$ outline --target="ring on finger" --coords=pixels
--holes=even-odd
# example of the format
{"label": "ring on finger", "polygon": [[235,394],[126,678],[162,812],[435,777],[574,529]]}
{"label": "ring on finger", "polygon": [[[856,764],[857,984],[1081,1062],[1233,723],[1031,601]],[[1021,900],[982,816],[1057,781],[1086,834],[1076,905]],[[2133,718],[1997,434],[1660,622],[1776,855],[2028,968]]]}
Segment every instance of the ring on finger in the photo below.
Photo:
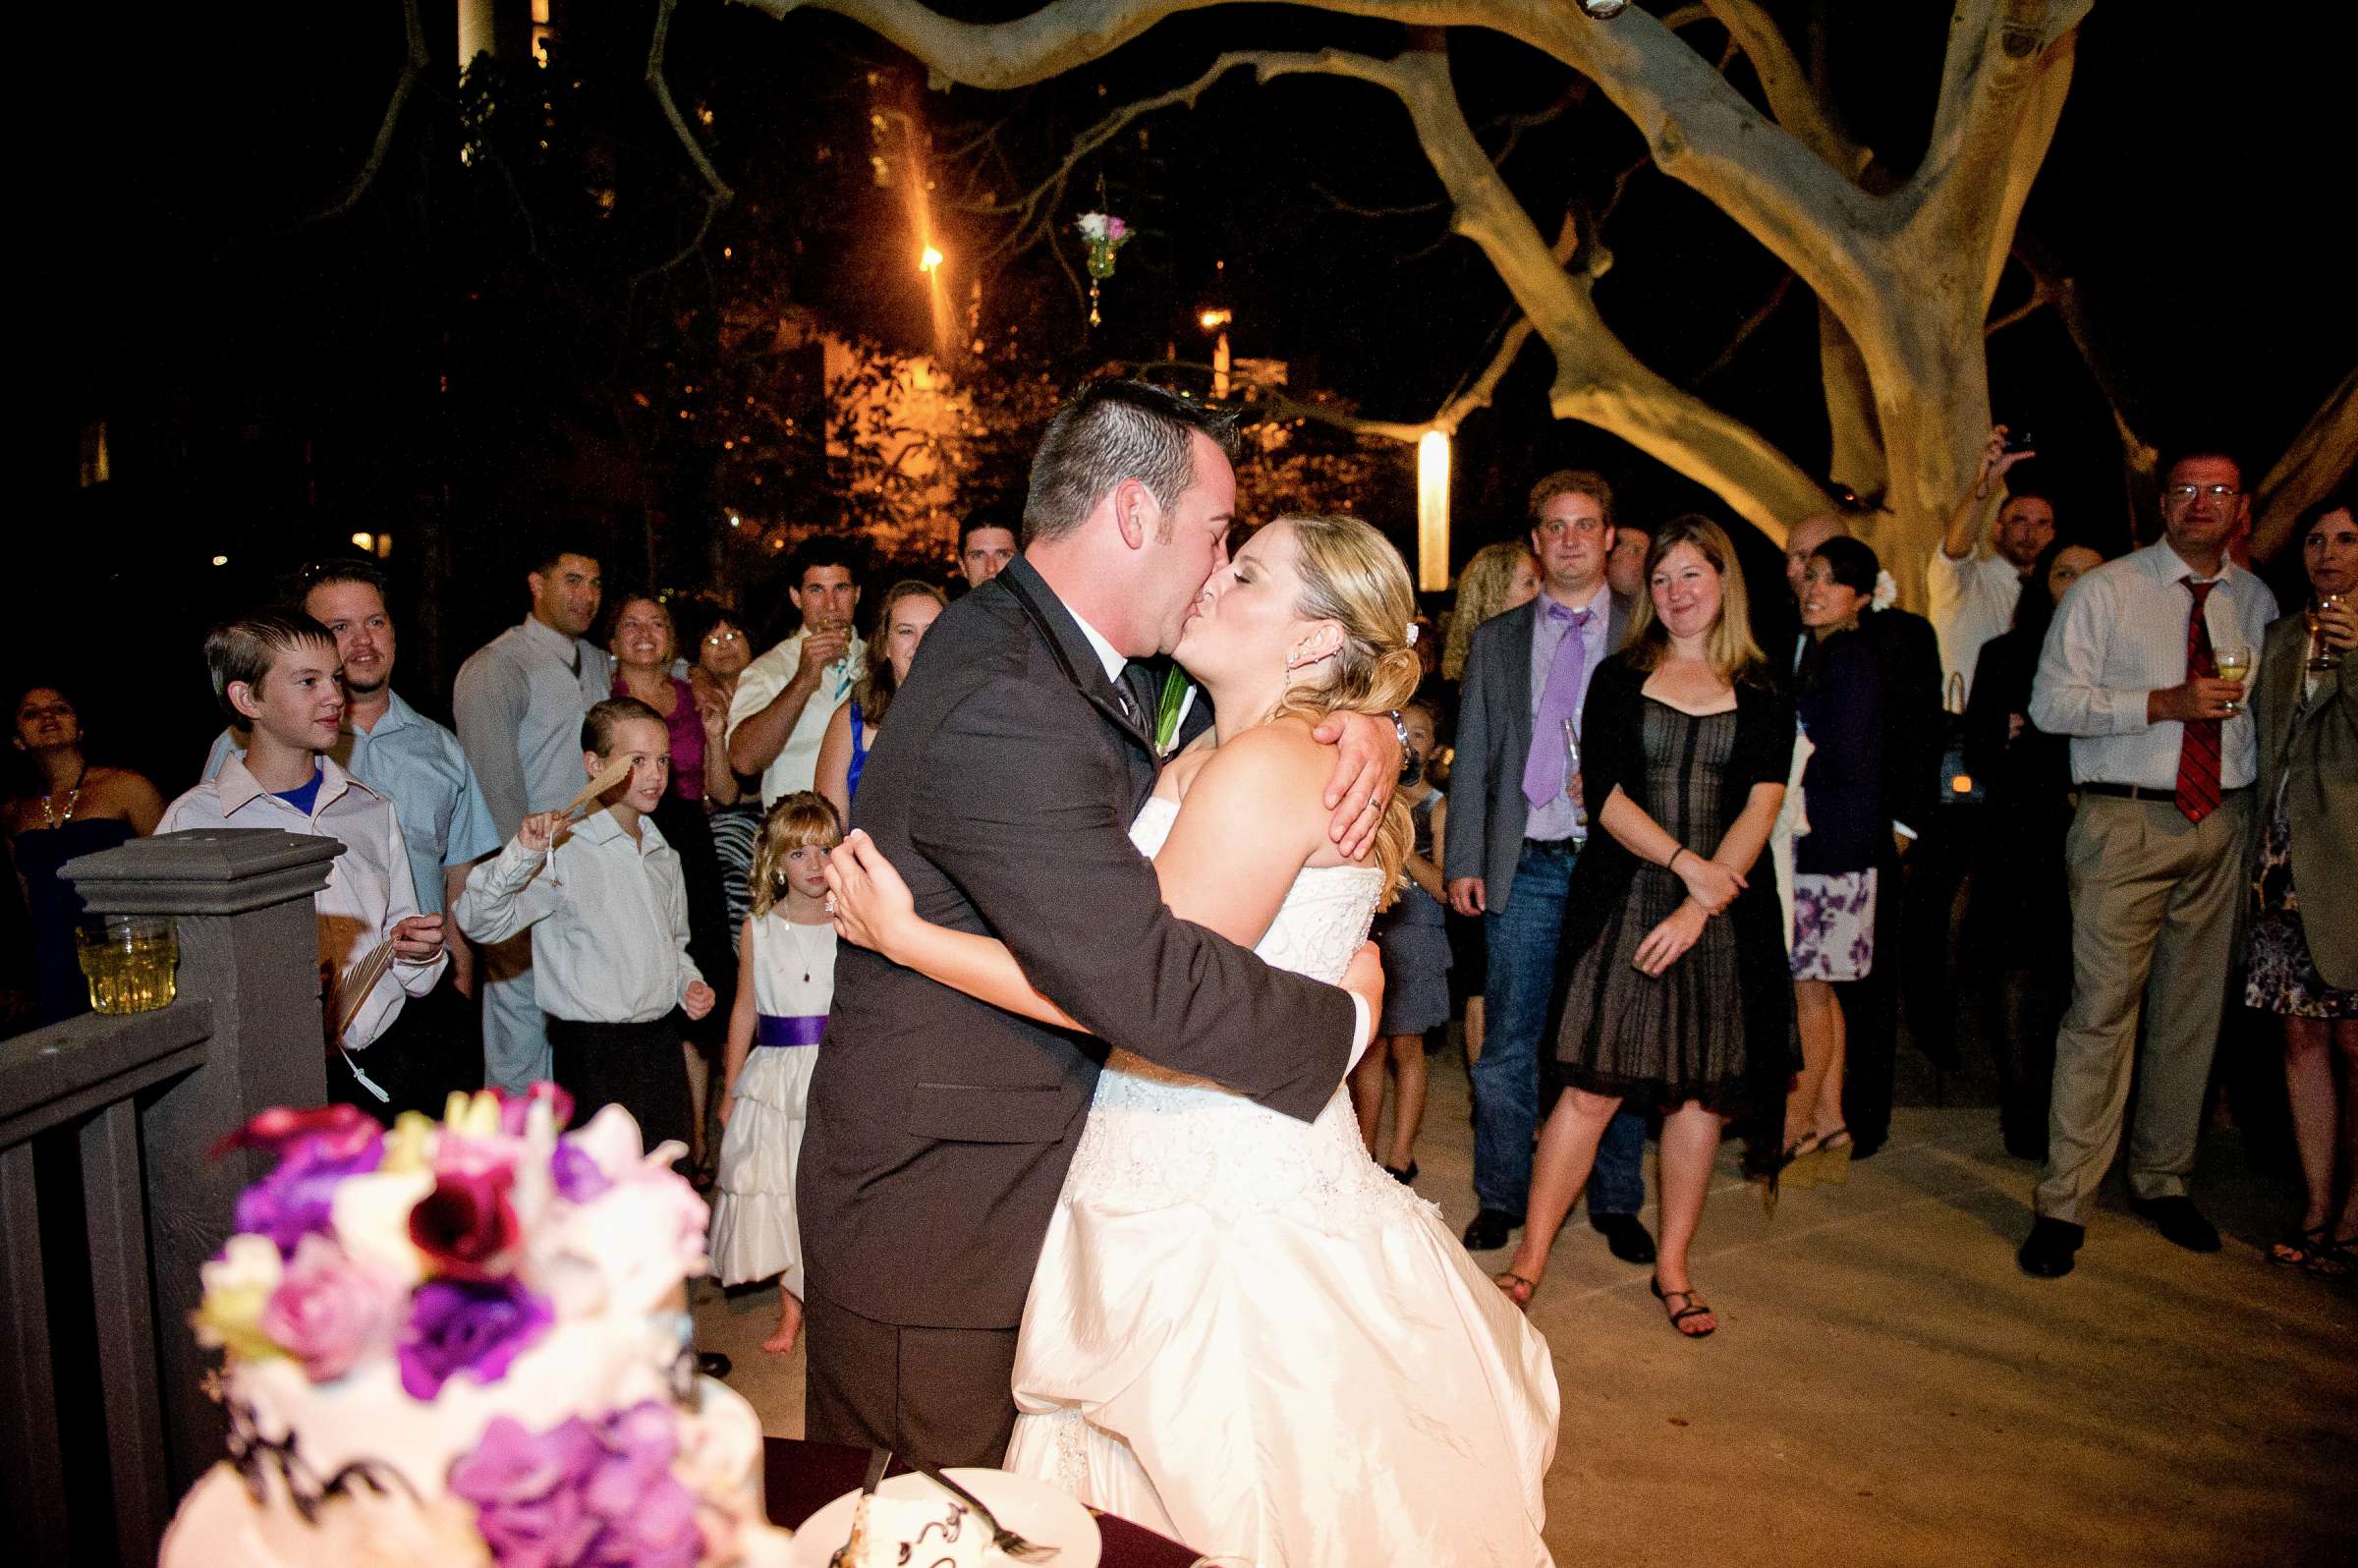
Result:
{"label": "ring on finger", "polygon": [[838,915],[838,902],[835,894],[831,891],[826,894],[824,901],[824,911],[830,918]]}

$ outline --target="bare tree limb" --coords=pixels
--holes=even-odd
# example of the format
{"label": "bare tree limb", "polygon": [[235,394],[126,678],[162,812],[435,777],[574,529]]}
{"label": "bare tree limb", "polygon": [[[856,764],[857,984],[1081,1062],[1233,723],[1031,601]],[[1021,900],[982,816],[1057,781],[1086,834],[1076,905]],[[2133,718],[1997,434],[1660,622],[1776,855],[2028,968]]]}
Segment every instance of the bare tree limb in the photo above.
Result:
{"label": "bare tree limb", "polygon": [[2347,478],[2358,462],[2358,368],[2351,370],[2330,394],[2262,481],[2254,498],[2253,555],[2268,559],[2292,542],[2291,534],[2299,513],[2327,496],[2334,485]]}
{"label": "bare tree limb", "polygon": [[631,287],[678,266],[700,249],[716,215],[734,200],[734,191],[725,183],[691,131],[668,86],[665,71],[668,29],[678,0],[659,0],[645,77],[646,83],[705,187],[703,208],[693,235],[670,257],[632,276]]}
{"label": "bare tree limb", "polygon": [[1776,24],[1755,0],[1704,0],[1699,8],[1720,24],[1750,62],[1776,121],[1826,162],[1855,180],[1866,168],[1874,154],[1853,142],[1835,127],[1824,103]]}
{"label": "bare tree limb", "polygon": [[387,159],[404,108],[416,85],[431,64],[417,0],[404,0],[406,50],[404,63],[382,117],[369,153],[341,196],[327,205],[289,225],[284,234],[350,212],[371,187]]}
{"label": "bare tree limb", "polygon": [[1709,380],[1726,367],[1741,349],[1781,308],[1796,281],[1792,273],[1788,271],[1781,276],[1768,299],[1741,323],[1713,361],[1688,378],[1687,385],[1691,388]]}

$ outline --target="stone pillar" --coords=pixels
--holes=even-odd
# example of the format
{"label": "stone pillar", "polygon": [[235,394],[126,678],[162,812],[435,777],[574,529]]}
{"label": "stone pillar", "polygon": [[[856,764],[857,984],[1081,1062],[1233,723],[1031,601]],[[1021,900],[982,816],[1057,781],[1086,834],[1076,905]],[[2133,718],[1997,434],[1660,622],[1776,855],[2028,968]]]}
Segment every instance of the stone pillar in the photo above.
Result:
{"label": "stone pillar", "polygon": [[200,1390],[210,1353],[200,1353],[187,1325],[200,1298],[199,1267],[231,1234],[236,1196],[270,1167],[270,1156],[250,1150],[210,1157],[212,1146],[263,1108],[279,1105],[313,1106],[326,1101],[324,1027],[312,895],[325,886],[331,862],[345,847],[335,839],[265,829],[206,829],[156,836],[72,861],[62,869],[92,913],[172,917],[179,946],[178,997],[207,1002],[214,1027],[202,1066],[166,1086],[139,1114],[155,1302],[158,1366],[173,1496],[179,1496],[223,1450],[224,1415]]}

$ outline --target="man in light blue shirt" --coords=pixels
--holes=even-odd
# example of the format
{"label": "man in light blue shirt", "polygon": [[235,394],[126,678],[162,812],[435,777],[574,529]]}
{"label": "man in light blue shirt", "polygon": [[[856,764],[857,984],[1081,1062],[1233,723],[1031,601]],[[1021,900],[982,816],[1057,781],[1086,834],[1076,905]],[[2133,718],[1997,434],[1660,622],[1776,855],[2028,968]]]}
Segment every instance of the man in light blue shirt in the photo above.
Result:
{"label": "man in light blue shirt", "polygon": [[[501,847],[484,796],[455,734],[418,712],[389,686],[398,644],[386,602],[386,580],[372,564],[357,559],[312,562],[288,583],[288,596],[335,636],[346,703],[337,745],[328,754],[343,769],[388,801],[402,831],[419,913],[438,916],[463,887],[471,865]],[[478,1087],[480,1064],[467,1003],[476,990],[473,961],[466,942],[451,941],[447,986],[408,1007],[393,1027],[400,1036],[393,1049],[371,1049],[370,1072],[408,1107],[438,1113],[449,1090]],[[210,782],[244,747],[237,733],[225,729],[211,747],[201,777]]]}

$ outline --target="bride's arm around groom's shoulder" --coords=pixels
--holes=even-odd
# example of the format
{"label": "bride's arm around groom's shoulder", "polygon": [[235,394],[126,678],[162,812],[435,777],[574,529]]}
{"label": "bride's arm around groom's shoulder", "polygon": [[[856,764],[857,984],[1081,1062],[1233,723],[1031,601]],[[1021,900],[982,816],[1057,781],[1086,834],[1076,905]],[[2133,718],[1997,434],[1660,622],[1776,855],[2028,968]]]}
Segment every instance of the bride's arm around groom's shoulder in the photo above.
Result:
{"label": "bride's arm around groom's shoulder", "polygon": [[[1026,681],[986,680],[947,709],[926,739],[909,819],[911,844],[957,885],[1041,994],[1105,1040],[1171,1069],[1214,1080],[1287,1114],[1313,1118],[1330,1096],[1356,1046],[1358,1004],[1343,990],[1270,968],[1236,941],[1167,909],[1154,871],[1127,837],[1134,798],[1119,736],[1069,689]],[[1317,748],[1321,788],[1332,754]],[[1303,861],[1298,853],[1284,873],[1287,882]]]}

